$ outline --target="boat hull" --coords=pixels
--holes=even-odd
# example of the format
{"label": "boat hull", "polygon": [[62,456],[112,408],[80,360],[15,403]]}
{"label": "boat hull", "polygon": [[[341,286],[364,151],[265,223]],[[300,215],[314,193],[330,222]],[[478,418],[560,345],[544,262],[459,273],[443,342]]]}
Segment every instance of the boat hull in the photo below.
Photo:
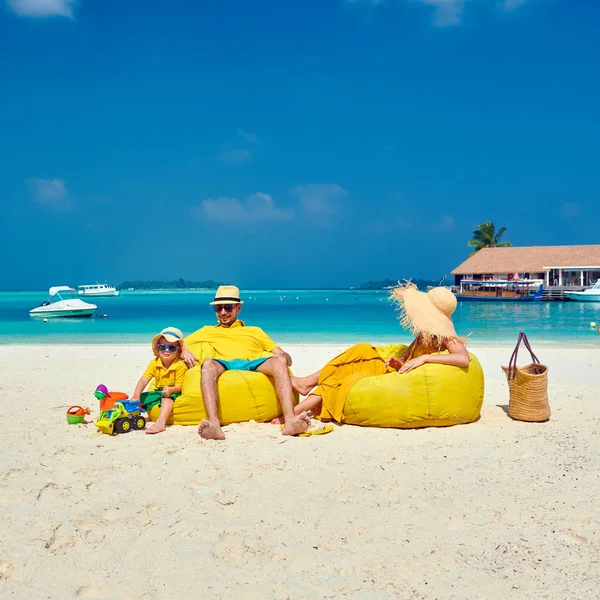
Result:
{"label": "boat hull", "polygon": [[497,297],[475,296],[456,294],[457,300],[461,302],[502,302],[506,303],[525,302],[541,301],[541,298],[537,298],[533,296],[517,297]]}
{"label": "boat hull", "polygon": [[36,311],[37,309],[30,311],[30,316],[36,318],[88,318],[92,316],[96,310],[95,308],[93,309],[79,309],[64,311],[66,310],[50,311]]}
{"label": "boat hull", "polygon": [[115,297],[119,296],[119,290],[114,290],[116,291],[108,292],[97,292],[99,293],[88,292],[86,293],[78,292],[79,297],[90,297],[94,298],[103,297]]}
{"label": "boat hull", "polygon": [[564,294],[568,299],[581,302],[593,302],[600,303],[600,294],[595,293],[593,294],[587,294],[584,292],[565,292]]}

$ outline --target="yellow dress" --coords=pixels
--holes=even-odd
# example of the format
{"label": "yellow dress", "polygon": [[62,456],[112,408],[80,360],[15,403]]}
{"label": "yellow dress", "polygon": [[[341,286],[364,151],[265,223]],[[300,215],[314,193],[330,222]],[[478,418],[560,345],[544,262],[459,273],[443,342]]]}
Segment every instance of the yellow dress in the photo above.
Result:
{"label": "yellow dress", "polygon": [[[362,343],[355,345],[345,351],[326,364],[321,371],[318,386],[311,394],[322,396],[322,406],[319,414],[314,415],[321,420],[334,420],[341,423],[348,392],[360,380],[366,377],[377,376],[396,371],[392,368],[386,366],[384,357],[395,356],[400,358],[408,348],[404,346],[390,346],[378,349],[371,345]],[[441,348],[429,348],[422,344],[415,343],[411,349],[407,360],[432,352],[439,352]]]}

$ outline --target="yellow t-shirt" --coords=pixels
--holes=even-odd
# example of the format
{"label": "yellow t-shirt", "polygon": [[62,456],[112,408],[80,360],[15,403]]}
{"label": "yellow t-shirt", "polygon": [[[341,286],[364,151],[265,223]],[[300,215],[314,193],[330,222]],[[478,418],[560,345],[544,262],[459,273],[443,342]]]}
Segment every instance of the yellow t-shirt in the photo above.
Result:
{"label": "yellow t-shirt", "polygon": [[146,378],[152,380],[154,377],[154,388],[161,389],[167,386],[177,386],[182,385],[187,368],[183,360],[177,359],[168,367],[164,366],[160,358],[154,358],[149,364],[143,375]]}
{"label": "yellow t-shirt", "polygon": [[[189,336],[185,339],[188,348],[197,355],[193,348],[199,344],[208,344],[213,350],[211,358],[219,358],[225,360],[241,359],[246,360],[254,360],[260,358],[267,358],[273,356],[272,350],[279,346],[259,327],[246,326],[243,321],[237,320],[230,327],[214,326],[205,326]],[[205,359],[207,353],[203,351]]]}

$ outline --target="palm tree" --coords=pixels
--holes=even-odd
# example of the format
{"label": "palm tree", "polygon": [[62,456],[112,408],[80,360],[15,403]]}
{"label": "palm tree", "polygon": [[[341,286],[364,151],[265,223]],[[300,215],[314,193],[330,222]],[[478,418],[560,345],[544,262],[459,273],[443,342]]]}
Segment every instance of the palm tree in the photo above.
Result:
{"label": "palm tree", "polygon": [[507,241],[499,242],[499,240],[506,231],[505,227],[500,228],[496,234],[494,225],[490,220],[477,227],[473,234],[473,238],[468,242],[468,246],[472,246],[476,249],[468,256],[472,256],[477,252],[483,248],[504,247],[511,247],[512,243]]}

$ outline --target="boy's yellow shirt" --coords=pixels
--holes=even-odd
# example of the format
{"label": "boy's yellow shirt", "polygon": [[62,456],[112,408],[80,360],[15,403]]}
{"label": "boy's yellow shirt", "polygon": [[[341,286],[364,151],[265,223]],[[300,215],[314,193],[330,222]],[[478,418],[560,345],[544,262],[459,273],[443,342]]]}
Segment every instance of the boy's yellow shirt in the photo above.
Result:
{"label": "boy's yellow shirt", "polygon": [[272,356],[272,350],[279,347],[260,327],[246,326],[243,321],[237,320],[230,327],[214,326],[205,326],[189,336],[185,339],[187,348],[197,356],[201,364],[205,358],[217,358],[225,360],[241,359],[246,360],[254,360],[260,358],[267,358]]}
{"label": "boy's yellow shirt", "polygon": [[154,378],[154,388],[159,389],[169,386],[169,387],[182,385],[187,368],[184,362],[180,358],[175,360],[169,367],[165,367],[159,357],[151,360],[143,375],[146,378],[150,380]]}

